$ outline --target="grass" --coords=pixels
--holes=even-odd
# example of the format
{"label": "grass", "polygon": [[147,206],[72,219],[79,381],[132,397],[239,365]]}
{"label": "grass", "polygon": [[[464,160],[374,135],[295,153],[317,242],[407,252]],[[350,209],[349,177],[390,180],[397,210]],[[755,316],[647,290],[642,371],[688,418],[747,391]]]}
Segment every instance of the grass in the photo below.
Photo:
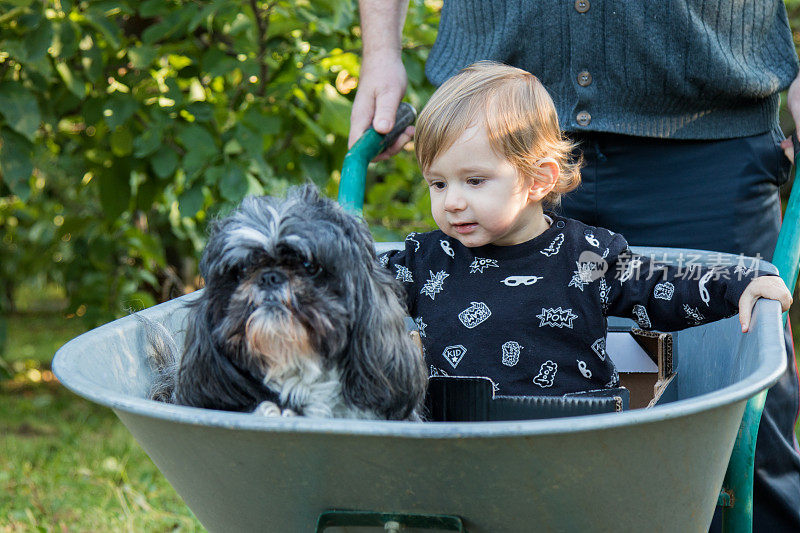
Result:
{"label": "grass", "polygon": [[[66,320],[54,302],[58,302],[58,294],[46,294],[25,299],[31,303],[21,312],[8,317],[8,344],[5,356],[11,365],[14,378],[0,382],[0,525],[0,533],[23,531],[203,531],[202,527],[159,471],[112,412],[74,395],[58,384],[49,368],[52,355],[63,343],[85,331],[79,319]],[[800,340],[800,310],[793,310],[796,340]]]}
{"label": "grass", "polygon": [[8,343],[5,357],[9,360],[15,378],[0,382],[0,526],[0,532],[35,531],[203,531],[202,527],[159,471],[112,412],[76,396],[58,384],[48,367],[53,354],[65,341],[81,333],[84,329],[78,320],[66,320],[59,311],[29,310],[8,317]]}

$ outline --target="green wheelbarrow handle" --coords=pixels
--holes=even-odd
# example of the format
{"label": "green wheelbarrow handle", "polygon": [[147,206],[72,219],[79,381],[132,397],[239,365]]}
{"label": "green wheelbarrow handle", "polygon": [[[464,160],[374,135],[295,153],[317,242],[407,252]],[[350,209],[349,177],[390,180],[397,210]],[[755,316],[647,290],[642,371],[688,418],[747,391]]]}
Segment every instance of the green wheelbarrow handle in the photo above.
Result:
{"label": "green wheelbarrow handle", "polygon": [[[725,533],[751,533],[752,527],[754,458],[758,429],[767,394],[766,390],[747,401],[739,433],[736,439],[718,503],[723,508],[722,528]],[[793,294],[800,267],[800,187],[793,186],[785,212],[772,261],[789,290]],[[796,133],[791,134],[795,157],[795,184],[799,182],[800,170],[797,159],[800,155],[800,144]],[[783,317],[785,325],[788,315],[788,311]]]}
{"label": "green wheelbarrow handle", "polygon": [[410,104],[403,102],[399,106],[395,118],[395,125],[391,131],[384,136],[376,132],[373,128],[369,128],[348,151],[344,159],[338,194],[338,203],[349,213],[361,216],[363,207],[366,181],[366,175],[369,162],[386,148],[392,145],[407,127],[414,123],[416,116],[416,111]]}

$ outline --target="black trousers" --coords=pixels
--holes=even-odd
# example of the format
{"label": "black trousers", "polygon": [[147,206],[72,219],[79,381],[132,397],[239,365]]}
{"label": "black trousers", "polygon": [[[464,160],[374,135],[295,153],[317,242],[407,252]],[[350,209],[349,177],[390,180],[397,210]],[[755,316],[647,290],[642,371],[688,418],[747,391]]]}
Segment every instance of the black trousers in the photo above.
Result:
{"label": "black trousers", "polygon": [[[643,138],[604,133],[572,134],[585,160],[582,185],[562,199],[562,213],[592,225],[605,227],[625,236],[631,245],[644,245],[704,249],[771,259],[780,226],[779,188],[789,177],[790,165],[778,145],[781,140],[771,133],[742,138],[713,141],[685,141]],[[788,370],[770,390],[759,429],[755,461],[754,500],[754,531],[785,532],[800,531],[800,455],[794,431],[800,401],[797,370],[790,330],[787,325],[786,344],[789,360]],[[712,530],[719,529],[717,515]]]}

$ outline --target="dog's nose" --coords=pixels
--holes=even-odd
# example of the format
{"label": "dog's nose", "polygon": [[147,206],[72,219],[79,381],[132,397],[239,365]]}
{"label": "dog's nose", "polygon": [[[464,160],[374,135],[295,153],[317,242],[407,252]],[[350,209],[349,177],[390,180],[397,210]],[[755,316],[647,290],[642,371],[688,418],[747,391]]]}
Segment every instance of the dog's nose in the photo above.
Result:
{"label": "dog's nose", "polygon": [[268,270],[263,273],[261,277],[261,283],[263,287],[271,288],[285,283],[287,279],[286,275],[279,271],[272,270]]}

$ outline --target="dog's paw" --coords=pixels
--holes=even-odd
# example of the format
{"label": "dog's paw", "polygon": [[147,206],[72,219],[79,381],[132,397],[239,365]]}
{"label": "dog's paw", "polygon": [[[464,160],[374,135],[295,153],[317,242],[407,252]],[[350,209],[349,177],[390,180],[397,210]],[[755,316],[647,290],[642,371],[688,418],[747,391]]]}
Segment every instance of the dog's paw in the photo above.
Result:
{"label": "dog's paw", "polygon": [[298,414],[294,411],[291,409],[287,408],[282,411],[281,416],[286,417],[291,417],[298,416]]}
{"label": "dog's paw", "polygon": [[270,417],[279,417],[282,415],[280,407],[276,404],[272,402],[268,401],[264,401],[257,406],[253,413],[261,416]]}

